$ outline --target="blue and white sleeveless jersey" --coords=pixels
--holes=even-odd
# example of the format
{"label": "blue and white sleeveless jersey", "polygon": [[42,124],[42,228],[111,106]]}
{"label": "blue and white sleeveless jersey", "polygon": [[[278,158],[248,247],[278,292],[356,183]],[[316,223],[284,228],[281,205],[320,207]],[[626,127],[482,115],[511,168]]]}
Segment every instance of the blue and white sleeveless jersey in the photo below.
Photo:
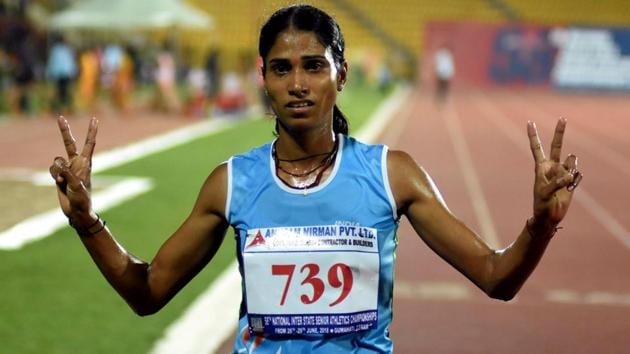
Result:
{"label": "blue and white sleeveless jersey", "polygon": [[367,145],[339,134],[339,149],[331,174],[322,184],[304,191],[288,187],[276,176],[271,143],[231,158],[228,163],[228,191],[226,214],[235,231],[239,269],[242,276],[242,300],[239,318],[239,328],[234,347],[234,353],[388,353],[393,351],[389,331],[392,318],[392,296],[398,217],[387,174],[387,146]]}

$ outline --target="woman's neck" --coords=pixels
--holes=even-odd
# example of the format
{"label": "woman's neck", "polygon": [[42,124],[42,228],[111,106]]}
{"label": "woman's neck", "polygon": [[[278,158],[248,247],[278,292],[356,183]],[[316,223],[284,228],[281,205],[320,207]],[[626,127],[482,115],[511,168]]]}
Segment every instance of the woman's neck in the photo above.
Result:
{"label": "woman's neck", "polygon": [[322,131],[313,131],[301,133],[292,132],[290,133],[282,128],[279,129],[279,134],[276,143],[276,151],[280,159],[294,160],[301,159],[308,156],[326,153],[330,152],[334,147],[337,137],[328,127]]}

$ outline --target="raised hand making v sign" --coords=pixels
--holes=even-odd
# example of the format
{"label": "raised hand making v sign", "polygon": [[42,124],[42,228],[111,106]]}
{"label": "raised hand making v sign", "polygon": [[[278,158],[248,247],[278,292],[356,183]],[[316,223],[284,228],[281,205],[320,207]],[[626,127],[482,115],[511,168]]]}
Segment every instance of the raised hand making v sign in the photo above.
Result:
{"label": "raised hand making v sign", "polygon": [[538,134],[535,123],[529,121],[527,129],[532,153],[535,162],[534,207],[533,217],[528,220],[527,227],[530,232],[551,237],[555,233],[557,226],[563,219],[567,212],[575,189],[582,179],[582,175],[577,169],[577,157],[571,154],[567,156],[563,163],[560,162],[563,138],[567,122],[563,117],[557,123],[551,146],[549,158],[545,156]]}
{"label": "raised hand making v sign", "polygon": [[63,140],[67,154],[67,160],[62,157],[56,157],[50,168],[50,172],[56,183],[59,201],[63,212],[69,218],[72,225],[79,229],[98,229],[104,225],[99,225],[98,217],[92,212],[90,199],[92,156],[95,148],[98,123],[96,118],[91,118],[85,143],[82,150],[78,153],[76,143],[67,120],[60,116],[57,121]]}

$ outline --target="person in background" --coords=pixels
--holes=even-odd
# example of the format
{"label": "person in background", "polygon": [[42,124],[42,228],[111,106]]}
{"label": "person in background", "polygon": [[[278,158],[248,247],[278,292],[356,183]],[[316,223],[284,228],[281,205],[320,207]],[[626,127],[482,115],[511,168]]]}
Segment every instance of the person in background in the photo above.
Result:
{"label": "person in background", "polygon": [[79,58],[78,94],[78,107],[83,111],[89,113],[94,112],[95,106],[95,98],[98,86],[100,75],[100,70],[99,57],[96,48],[93,46],[88,46],[81,54]]}
{"label": "person in background", "polygon": [[157,86],[157,106],[163,110],[169,113],[181,112],[181,102],[177,90],[177,79],[176,74],[177,66],[169,45],[166,43],[156,57],[157,66],[154,73],[154,79]]}
{"label": "person in background", "polygon": [[436,98],[438,103],[442,103],[447,99],[451,84],[451,82],[455,74],[455,65],[453,55],[450,49],[446,46],[441,46],[436,52],[434,56],[434,65],[436,81]]}
{"label": "person in background", "polygon": [[55,89],[55,93],[52,105],[53,113],[69,114],[72,109],[72,99],[71,84],[77,73],[77,67],[75,59],[74,52],[66,42],[62,34],[54,37],[52,46],[49,55],[46,71],[47,77],[54,83]]}
{"label": "person in background", "polygon": [[131,57],[124,48],[121,53],[120,62],[117,70],[113,73],[112,82],[112,99],[115,106],[121,113],[126,113],[129,108],[129,103],[133,93],[134,83],[134,63]]}
{"label": "person in background", "polygon": [[194,117],[204,117],[206,114],[207,103],[206,98],[208,82],[207,73],[204,69],[198,67],[189,69],[187,76],[188,89],[189,93],[188,104],[187,110],[188,114]]}

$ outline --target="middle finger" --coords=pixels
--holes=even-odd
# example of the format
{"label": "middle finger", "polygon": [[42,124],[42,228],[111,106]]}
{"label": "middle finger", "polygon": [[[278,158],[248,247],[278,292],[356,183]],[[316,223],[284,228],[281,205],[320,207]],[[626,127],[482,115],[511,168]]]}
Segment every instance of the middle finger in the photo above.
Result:
{"label": "middle finger", "polygon": [[562,118],[558,120],[551,146],[550,154],[550,158],[552,161],[559,162],[560,160],[562,145],[563,137],[566,126],[566,118]]}

